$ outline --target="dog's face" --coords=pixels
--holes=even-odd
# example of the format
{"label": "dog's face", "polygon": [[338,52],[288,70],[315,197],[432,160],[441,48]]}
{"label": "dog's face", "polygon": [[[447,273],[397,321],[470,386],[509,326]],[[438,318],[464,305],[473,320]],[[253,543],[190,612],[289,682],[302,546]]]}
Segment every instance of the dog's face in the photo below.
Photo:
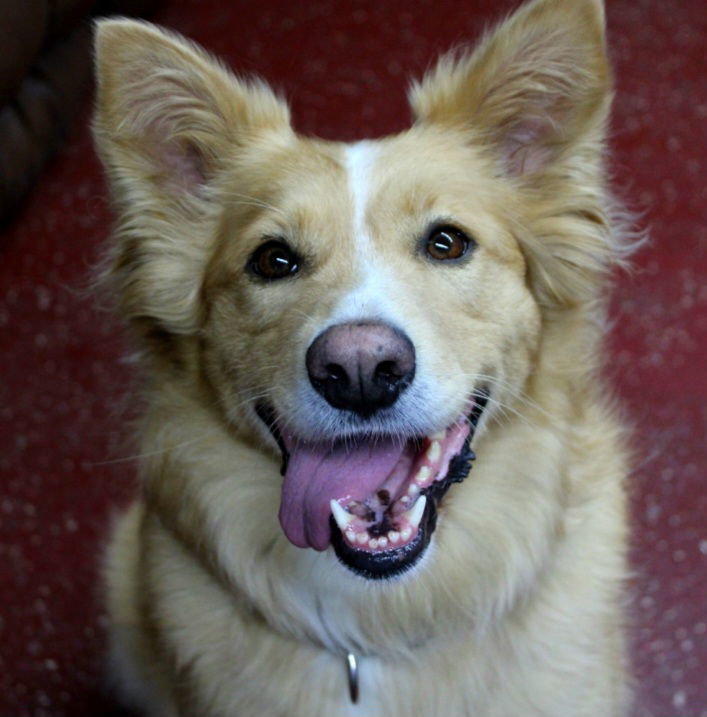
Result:
{"label": "dog's face", "polygon": [[[539,332],[539,309],[527,285],[525,261],[502,210],[514,199],[483,157],[452,132],[422,128],[391,139],[345,146],[291,138],[267,160],[268,176],[260,187],[247,181],[263,162],[262,154],[234,169],[226,181],[229,186],[244,188],[247,199],[230,202],[204,281],[203,357],[209,379],[235,426],[247,421],[271,428],[287,457],[280,517],[287,537],[297,546],[327,549],[333,529],[340,558],[363,575],[384,578],[411,566],[424,551],[434,528],[436,504],[446,490],[450,465],[463,451],[472,418],[479,421],[482,407],[510,403],[527,378]],[[338,517],[338,529],[329,525],[332,512]]]}
{"label": "dog's face", "polygon": [[[341,563],[366,579],[408,575],[427,549],[438,521],[446,545],[428,561],[437,586],[452,574],[459,585],[478,579],[489,594],[514,589],[500,560],[470,551],[462,567],[455,565],[470,534],[494,550],[495,540],[536,552],[557,521],[556,486],[549,485],[541,519],[501,532],[508,515],[523,515],[526,488],[506,468],[503,479],[479,468],[474,484],[448,489],[468,475],[475,445],[520,410],[530,382],[545,369],[537,359],[543,344],[558,342],[556,317],[589,317],[613,251],[604,204],[601,149],[610,93],[603,41],[603,11],[597,0],[535,0],[486,38],[473,55],[447,58],[410,92],[416,123],[407,133],[381,140],[344,145],[301,138],[292,131],[287,108],[265,85],[237,80],[198,49],[151,26],[127,21],[106,22],[99,27],[96,140],[109,172],[120,218],[111,270],[125,315],[139,328],[156,369],[203,396],[238,439],[271,455],[281,501],[269,509],[280,516],[280,540],[322,552],[332,544]],[[464,610],[473,591],[451,591]],[[585,350],[581,346],[558,360],[573,360]],[[526,490],[546,490],[541,478]],[[473,490],[478,504],[467,511]]]}

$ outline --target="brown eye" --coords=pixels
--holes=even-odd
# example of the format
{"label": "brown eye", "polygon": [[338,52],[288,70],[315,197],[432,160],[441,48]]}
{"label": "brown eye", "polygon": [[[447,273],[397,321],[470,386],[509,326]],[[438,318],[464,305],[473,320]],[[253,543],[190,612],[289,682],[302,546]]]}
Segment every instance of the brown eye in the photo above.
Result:
{"label": "brown eye", "polygon": [[454,260],[462,258],[475,243],[460,230],[455,227],[447,226],[434,228],[429,234],[425,242],[425,250],[427,255],[432,259],[439,261]]}
{"label": "brown eye", "polygon": [[256,275],[268,280],[275,280],[285,278],[299,271],[299,257],[290,248],[287,244],[280,240],[271,240],[260,246],[252,255],[248,263],[249,270]]}

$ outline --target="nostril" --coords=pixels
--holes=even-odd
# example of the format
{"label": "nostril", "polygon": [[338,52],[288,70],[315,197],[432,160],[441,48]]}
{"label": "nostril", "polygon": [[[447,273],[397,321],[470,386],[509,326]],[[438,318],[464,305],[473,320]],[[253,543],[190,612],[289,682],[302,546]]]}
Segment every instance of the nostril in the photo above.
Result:
{"label": "nostril", "polygon": [[376,366],[375,371],[375,377],[391,382],[394,382],[401,378],[398,366],[395,361],[383,361]]}
{"label": "nostril", "polygon": [[339,364],[333,363],[329,363],[325,366],[325,370],[327,373],[327,379],[343,385],[349,384],[349,377],[344,367]]}

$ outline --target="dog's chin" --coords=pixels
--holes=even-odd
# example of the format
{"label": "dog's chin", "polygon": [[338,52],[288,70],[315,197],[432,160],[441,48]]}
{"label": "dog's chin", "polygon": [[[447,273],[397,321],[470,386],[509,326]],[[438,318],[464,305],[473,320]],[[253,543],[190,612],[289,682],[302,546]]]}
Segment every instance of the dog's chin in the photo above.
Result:
{"label": "dog's chin", "polygon": [[[436,528],[439,507],[453,484],[462,482],[468,474],[475,458],[471,443],[488,400],[488,391],[476,391],[470,412],[453,423],[448,429],[433,436],[402,441],[399,437],[376,436],[356,442],[349,438],[341,448],[335,438],[328,441],[328,449],[321,448],[322,444],[305,444],[280,429],[277,417],[272,407],[261,405],[255,410],[271,431],[282,452],[283,494],[279,518],[287,536],[295,546],[324,550],[331,545],[340,562],[357,575],[370,580],[394,578],[413,568],[427,551]],[[381,478],[361,477],[360,484],[355,476],[343,480],[342,487],[333,485],[352,461],[361,474],[380,473]],[[364,454],[371,454],[371,467],[359,461]],[[320,468],[321,463],[329,465],[330,474]]]}

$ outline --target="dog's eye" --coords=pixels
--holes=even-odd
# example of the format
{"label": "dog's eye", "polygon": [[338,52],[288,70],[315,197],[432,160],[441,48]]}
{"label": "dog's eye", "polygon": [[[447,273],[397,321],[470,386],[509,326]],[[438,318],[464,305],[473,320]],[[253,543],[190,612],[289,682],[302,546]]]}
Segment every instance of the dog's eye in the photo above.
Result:
{"label": "dog's eye", "polygon": [[247,266],[251,272],[265,279],[272,280],[282,279],[296,273],[299,269],[300,259],[287,244],[279,240],[270,240],[256,249],[249,259]]}
{"label": "dog's eye", "polygon": [[430,258],[438,261],[455,260],[463,257],[475,243],[458,228],[450,226],[435,227],[430,233],[425,242],[425,251]]}

